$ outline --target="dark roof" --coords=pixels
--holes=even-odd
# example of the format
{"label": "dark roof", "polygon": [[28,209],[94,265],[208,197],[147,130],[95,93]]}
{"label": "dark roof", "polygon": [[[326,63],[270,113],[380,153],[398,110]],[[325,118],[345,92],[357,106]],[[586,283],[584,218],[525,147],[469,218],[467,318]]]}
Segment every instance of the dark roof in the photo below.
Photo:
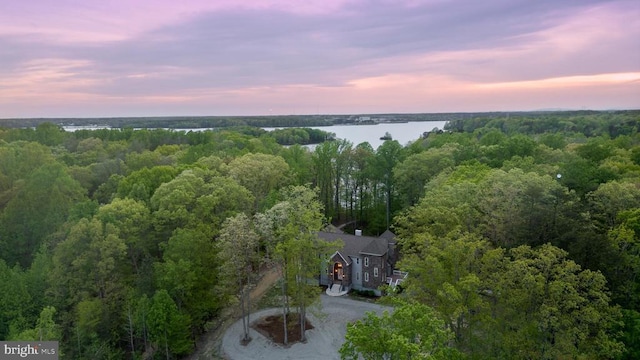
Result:
{"label": "dark roof", "polygon": [[383,238],[378,238],[366,236],[359,236],[348,234],[341,234],[325,232],[319,232],[318,234],[319,238],[328,241],[340,240],[344,243],[344,247],[340,251],[341,255],[352,256],[356,256],[363,254],[381,256],[387,253],[388,249],[388,240]]}
{"label": "dark roof", "polygon": [[365,248],[360,251],[360,253],[364,254],[380,256],[384,255],[388,250],[388,243],[387,239],[377,238],[370,242]]}
{"label": "dark roof", "polygon": [[380,235],[380,238],[385,238],[383,239],[391,240],[395,239],[396,235],[388,229],[384,232],[384,233]]}
{"label": "dark roof", "polygon": [[331,257],[332,258],[337,254],[339,257],[345,261],[347,265],[351,265],[352,262],[351,261],[348,255],[346,258],[344,257],[340,251],[336,251]]}

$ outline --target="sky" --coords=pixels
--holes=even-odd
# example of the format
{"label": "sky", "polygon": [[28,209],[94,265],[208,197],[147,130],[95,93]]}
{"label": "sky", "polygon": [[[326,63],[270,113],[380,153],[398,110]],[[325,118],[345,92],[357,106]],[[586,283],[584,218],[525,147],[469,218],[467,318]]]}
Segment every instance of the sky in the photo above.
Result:
{"label": "sky", "polygon": [[284,115],[521,111],[563,109],[585,109],[602,110],[640,108],[640,1],[547,0],[225,0],[0,0],[0,118],[61,117]]}

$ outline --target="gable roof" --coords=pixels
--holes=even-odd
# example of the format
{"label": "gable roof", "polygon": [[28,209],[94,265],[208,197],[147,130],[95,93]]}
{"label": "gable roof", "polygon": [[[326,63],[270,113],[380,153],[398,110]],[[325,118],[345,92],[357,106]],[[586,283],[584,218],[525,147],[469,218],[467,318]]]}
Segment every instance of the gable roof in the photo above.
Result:
{"label": "gable roof", "polygon": [[393,232],[388,229],[380,235],[380,238],[384,238],[391,241],[392,240],[394,240],[396,236]]}
{"label": "gable roof", "polygon": [[382,256],[388,252],[388,240],[383,238],[378,238],[366,236],[359,236],[348,234],[343,234],[324,232],[322,231],[318,233],[319,238],[328,241],[341,240],[344,244],[343,248],[339,251],[343,257],[348,256],[356,257],[362,254]]}
{"label": "gable roof", "polygon": [[329,258],[332,259],[336,254],[340,256],[340,257],[347,265],[351,265],[352,261],[351,262],[348,255],[346,258],[339,252],[341,251],[337,251]]}

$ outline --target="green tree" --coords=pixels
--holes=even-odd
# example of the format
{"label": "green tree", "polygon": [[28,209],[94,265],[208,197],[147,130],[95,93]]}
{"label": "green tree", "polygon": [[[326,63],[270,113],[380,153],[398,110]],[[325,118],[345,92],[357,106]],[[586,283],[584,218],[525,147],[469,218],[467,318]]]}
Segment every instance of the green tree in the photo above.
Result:
{"label": "green tree", "polygon": [[637,268],[635,264],[637,249],[638,228],[634,230],[634,217],[633,212],[640,207],[640,190],[633,182],[611,181],[600,185],[597,189],[586,196],[586,204],[583,211],[582,221],[578,223],[576,236],[567,247],[571,254],[572,258],[586,268],[602,271],[608,279],[610,288],[617,303],[629,305],[638,302],[638,296],[626,296],[633,293],[633,289],[637,276],[632,275]]}
{"label": "green tree", "polygon": [[25,284],[32,297],[36,301],[35,304],[34,311],[38,311],[46,306],[46,302],[49,300],[48,293],[50,286],[48,282],[48,278],[51,271],[52,263],[52,256],[51,252],[47,246],[42,246],[34,256],[34,259],[29,269],[25,270],[23,281]]}
{"label": "green tree", "polygon": [[57,245],[53,254],[53,264],[49,279],[51,286],[51,293],[57,308],[61,310],[62,324],[75,323],[77,336],[81,344],[76,351],[86,354],[101,353],[104,346],[111,348],[113,343],[117,342],[118,336],[123,327],[121,311],[127,292],[133,281],[126,253],[127,247],[123,239],[119,237],[119,230],[112,224],[105,224],[96,218],[90,219],[83,218],[71,226],[66,239]]}
{"label": "green tree", "polygon": [[104,151],[104,143],[101,138],[90,137],[80,140],[75,147],[73,163],[79,165],[88,165],[92,163],[98,162],[102,160],[106,160],[106,154]]}
{"label": "green tree", "polygon": [[305,147],[297,144],[283,149],[280,154],[288,164],[294,179],[294,185],[304,185],[312,182],[312,157],[310,151]]}
{"label": "green tree", "polygon": [[[29,142],[18,141],[10,143],[0,142],[0,194],[14,187],[16,181],[27,178],[37,169],[44,165],[55,161],[50,148],[34,142]],[[4,207],[6,200],[0,202],[0,208]],[[6,198],[8,194],[4,193],[2,198]]]}
{"label": "green tree", "polygon": [[157,151],[145,150],[139,153],[137,152],[130,152],[126,154],[125,159],[125,163],[129,171],[133,171],[140,170],[144,168],[152,169],[157,166],[164,165],[175,165],[176,161],[175,156],[166,156]]}
{"label": "green tree", "polygon": [[138,297],[133,305],[134,306],[133,315],[135,335],[143,340],[144,348],[146,352],[149,347],[150,343],[149,336],[149,330],[148,315],[151,305],[151,299],[148,298],[146,294],[142,294],[144,295]]}
{"label": "green tree", "polygon": [[400,242],[404,257],[400,265],[411,274],[404,284],[406,296],[434,307],[441,315],[445,323],[455,336],[457,348],[480,358],[530,358],[551,359],[567,357],[612,358],[620,354],[623,348],[613,336],[613,327],[620,317],[616,307],[611,306],[604,276],[598,272],[583,270],[575,262],[568,260],[566,252],[549,244],[536,248],[520,246],[507,251],[501,248],[492,249],[489,243],[476,235],[452,232],[445,237],[436,237],[426,233],[418,233]]}
{"label": "green tree", "polygon": [[588,270],[582,270],[579,265],[566,258],[567,253],[559,248],[547,244],[537,249],[526,246],[511,249],[504,273],[494,273],[493,281],[496,287],[491,287],[496,298],[495,306],[492,311],[500,315],[500,339],[509,357],[526,358],[551,359],[570,357],[614,358],[622,353],[623,346],[611,336],[612,328],[620,316],[617,309],[609,305],[605,279],[602,274]]}
{"label": "green tree", "polygon": [[[333,250],[337,249],[337,244],[328,243],[320,240],[317,235],[324,223],[324,219],[321,204],[318,200],[316,192],[302,186],[291,186],[282,190],[280,194],[282,201],[278,203],[267,212],[266,217],[270,221],[270,225],[275,241],[274,252],[275,258],[279,263],[283,276],[282,280],[283,298],[283,315],[286,320],[289,310],[290,298],[298,309],[299,323],[303,342],[305,338],[305,328],[306,310],[309,305],[318,299],[319,293],[318,287],[310,284],[310,279],[317,279],[322,268],[322,255],[328,254]],[[285,320],[285,343],[287,325]]]}
{"label": "green tree", "polygon": [[54,232],[65,222],[68,215],[75,203],[84,199],[84,191],[78,182],[71,178],[63,165],[55,162],[42,166],[29,175],[25,182],[20,185],[0,216],[0,235],[6,242],[0,252],[1,257],[26,267],[30,264],[35,253],[48,236]]}
{"label": "green tree", "polygon": [[525,157],[528,156],[532,156],[537,146],[536,142],[530,137],[526,135],[520,134],[516,134],[508,137],[499,147],[499,157],[503,160],[507,160],[515,156]]}
{"label": "green tree", "polygon": [[325,214],[328,218],[336,217],[338,209],[334,209],[334,204],[333,200],[335,195],[333,185],[336,178],[335,170],[333,163],[338,155],[338,145],[333,141],[323,143],[315,147],[313,156],[314,174],[314,185],[319,189],[319,198],[323,206]]}
{"label": "green tree", "polygon": [[387,140],[376,149],[376,154],[373,160],[373,170],[376,176],[376,180],[382,185],[383,193],[383,201],[385,205],[385,211],[386,215],[384,223],[384,228],[389,229],[391,222],[391,215],[396,206],[392,199],[395,195],[395,183],[393,175],[393,168],[404,159],[403,147],[395,140]]}
{"label": "green tree", "polygon": [[601,162],[613,154],[613,145],[610,140],[607,140],[601,137],[594,138],[590,138],[585,144],[581,145],[575,149],[576,153],[583,158],[597,164]]}
{"label": "green tree", "polygon": [[433,148],[420,153],[408,156],[403,162],[394,167],[393,172],[400,196],[404,199],[404,206],[411,206],[417,203],[420,198],[424,195],[424,189],[427,182],[432,178],[444,170],[454,166],[453,152],[455,148],[448,145],[440,148]]}
{"label": "green tree", "polygon": [[386,309],[381,317],[372,312],[367,312],[364,319],[348,324],[344,343],[339,350],[342,359],[358,359],[362,358],[366,360],[389,359],[449,359],[462,358],[461,354],[449,346],[453,336],[450,331],[446,329],[443,321],[438,318],[438,314],[431,308],[425,305],[417,303],[404,303],[395,308],[391,315]]}
{"label": "green tree", "polygon": [[100,207],[96,216],[103,224],[112,224],[118,229],[120,238],[124,241],[127,246],[127,254],[130,260],[132,268],[136,274],[140,273],[141,264],[143,260],[158,252],[153,242],[149,235],[151,228],[151,215],[149,209],[144,203],[131,199],[116,199],[109,204]]}
{"label": "green tree", "polygon": [[242,316],[244,335],[243,341],[247,343],[250,339],[249,335],[250,315],[250,290],[252,283],[252,275],[256,264],[258,247],[258,234],[253,230],[253,226],[249,218],[245,214],[241,213],[233,217],[228,218],[224,223],[219,238],[220,247],[219,260],[221,266],[220,271],[221,279],[230,279],[222,285],[235,290],[239,295]]}
{"label": "green tree", "polygon": [[62,144],[67,134],[62,127],[52,123],[48,122],[37,124],[36,128],[34,140],[44,145],[50,146],[54,146]]}
{"label": "green tree", "polygon": [[54,307],[48,306],[43,308],[38,319],[35,327],[31,329],[25,330],[16,336],[14,340],[27,341],[47,341],[62,340],[59,326],[55,323],[54,318],[56,311]]}
{"label": "green tree", "polygon": [[640,358],[640,314],[638,311],[622,309],[623,317],[623,327],[622,340],[625,345],[625,350],[620,359],[627,360],[632,360]]}
{"label": "green tree", "polygon": [[193,349],[193,344],[190,339],[189,322],[188,316],[181,313],[172,299],[169,295],[166,290],[159,290],[153,296],[147,316],[147,322],[149,330],[149,339],[158,346],[158,350],[162,350],[165,354],[166,359],[170,359],[176,356],[188,354]]}
{"label": "green tree", "polygon": [[7,339],[11,330],[16,331],[21,331],[29,321],[28,306],[32,301],[25,282],[23,281],[24,275],[17,265],[12,268],[8,267],[4,260],[0,259],[0,339]]}
{"label": "green tree", "polygon": [[618,225],[608,232],[608,239],[611,249],[603,272],[607,277],[614,301],[625,308],[640,312],[640,207],[632,210],[621,211],[618,215]]}
{"label": "green tree", "polygon": [[172,181],[160,185],[152,197],[150,202],[153,213],[154,224],[160,238],[168,238],[173,231],[178,228],[192,228],[197,229],[213,238],[217,234],[224,219],[239,212],[250,212],[254,205],[254,197],[249,191],[232,179],[218,176],[214,172],[196,168],[184,171]]}
{"label": "green tree", "polygon": [[355,218],[361,222],[369,218],[368,213],[364,210],[370,210],[372,206],[372,177],[373,173],[371,165],[375,156],[375,152],[369,143],[365,143],[357,144],[352,153],[353,171],[354,173],[352,177],[354,184],[352,185],[356,200],[357,215]]}
{"label": "green tree", "polygon": [[208,180],[205,190],[205,194],[197,199],[194,211],[195,218],[195,222],[189,225],[199,229],[213,238],[217,235],[225,219],[240,213],[251,213],[254,205],[254,197],[250,191],[232,179],[227,177],[220,177],[216,176]]}
{"label": "green tree", "polygon": [[[352,174],[352,143],[346,140],[337,140],[333,142],[336,143],[337,149],[336,157],[332,162],[334,177],[333,181],[334,207],[337,211],[336,215],[340,218],[342,204],[346,202],[348,197],[341,191],[348,186],[350,178]],[[346,189],[347,193],[350,189]],[[344,195],[345,199],[341,199]]]}
{"label": "green tree", "polygon": [[564,223],[565,203],[570,204],[570,195],[555,179],[548,175],[542,176],[535,173],[526,173],[519,169],[513,169],[507,172],[500,170],[493,170],[480,185],[479,195],[476,201],[481,214],[479,230],[497,246],[510,247],[522,244],[538,245],[548,242],[557,243],[560,230]]}
{"label": "green tree", "polygon": [[426,185],[426,192],[420,202],[396,217],[396,230],[401,237],[410,238],[415,234],[425,233],[445,237],[450,231],[458,230],[472,232],[477,231],[481,214],[477,205],[481,201],[478,197],[479,191],[479,185],[473,181],[452,179],[456,174],[455,172],[451,175],[440,175]]}
{"label": "green tree", "polygon": [[540,136],[539,141],[540,143],[545,145],[552,149],[563,149],[566,147],[567,143],[566,137],[559,133],[547,133]]}
{"label": "green tree", "polygon": [[127,248],[124,240],[119,237],[119,231],[114,225],[102,223],[99,219],[81,219],[71,228],[67,238],[57,246],[54,256],[53,282],[66,288],[64,297],[79,299],[87,295],[103,299],[108,298],[112,293],[123,286],[122,279],[122,261],[125,257]]}
{"label": "green tree", "polygon": [[178,174],[178,169],[170,166],[155,166],[151,168],[145,168],[132,172],[118,182],[117,189],[117,193],[119,197],[123,198],[127,197],[136,200],[143,201],[148,203],[156,190],[161,184],[169,182],[175,178]]}
{"label": "green tree", "polygon": [[610,170],[599,166],[588,160],[580,158],[572,158],[561,164],[559,172],[562,176],[560,182],[571,190],[574,190],[579,196],[583,197],[588,193],[597,189],[599,185],[608,181],[616,179],[616,175]]}
{"label": "green tree", "polygon": [[476,330],[486,320],[485,313],[488,307],[487,299],[482,295],[483,283],[481,276],[482,263],[485,256],[496,260],[496,264],[501,262],[502,250],[491,250],[489,243],[477,235],[452,232],[443,237],[426,234],[416,234],[410,239],[404,239],[401,243],[404,258],[399,265],[411,275],[404,284],[411,298],[434,307],[441,315],[447,327],[454,335],[461,349],[471,349],[478,342]]}
{"label": "green tree", "polygon": [[153,212],[156,229],[160,232],[162,237],[166,237],[176,228],[185,227],[195,221],[193,213],[197,203],[197,199],[206,194],[205,179],[201,176],[192,170],[186,170],[169,182],[161,184],[154,193],[150,201]]}
{"label": "green tree", "polygon": [[163,252],[163,261],[154,263],[154,270],[158,287],[167,291],[180,309],[189,314],[195,330],[201,331],[205,321],[216,313],[220,306],[219,295],[212,290],[217,286],[218,260],[216,246],[210,237],[205,233],[196,229],[176,229],[168,242],[161,245]]}
{"label": "green tree", "polygon": [[621,211],[636,209],[640,208],[640,189],[635,182],[610,181],[602,184],[586,197],[589,201],[592,214],[597,223],[597,226],[605,231],[613,228],[617,225],[618,215]]}
{"label": "green tree", "polygon": [[241,185],[251,191],[255,200],[254,212],[258,210],[261,203],[268,194],[273,191],[286,184],[289,180],[289,166],[282,157],[272,155],[256,153],[248,153],[231,161],[228,166],[228,170],[229,176]]}

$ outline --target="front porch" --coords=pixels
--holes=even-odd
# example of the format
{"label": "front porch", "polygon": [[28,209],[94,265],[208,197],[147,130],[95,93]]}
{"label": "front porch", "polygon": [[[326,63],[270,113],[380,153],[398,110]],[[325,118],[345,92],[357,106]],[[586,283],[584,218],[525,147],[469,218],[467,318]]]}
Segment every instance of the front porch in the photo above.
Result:
{"label": "front porch", "polygon": [[344,287],[340,284],[336,283],[332,285],[328,287],[327,287],[326,291],[325,291],[327,295],[336,297],[345,295],[349,292],[350,288],[346,287]]}
{"label": "front porch", "polygon": [[329,281],[326,293],[331,296],[341,296],[347,293],[351,287],[351,278],[350,274],[351,270],[351,264],[339,254],[333,256],[328,270],[329,276]]}

